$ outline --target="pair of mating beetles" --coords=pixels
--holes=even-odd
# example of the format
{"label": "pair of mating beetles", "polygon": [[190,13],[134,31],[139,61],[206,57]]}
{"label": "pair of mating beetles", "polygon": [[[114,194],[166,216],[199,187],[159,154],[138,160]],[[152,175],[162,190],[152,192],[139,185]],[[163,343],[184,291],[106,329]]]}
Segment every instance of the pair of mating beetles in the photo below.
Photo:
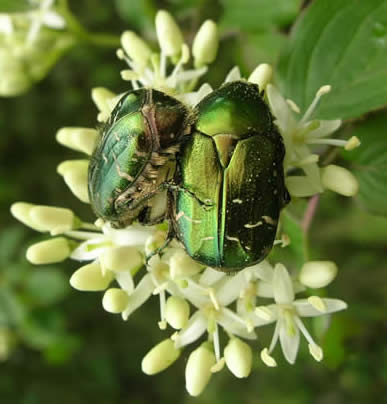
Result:
{"label": "pair of mating beetles", "polygon": [[224,85],[207,96],[191,112],[177,100],[161,92],[150,89],[141,89],[128,92],[122,97],[113,111],[91,160],[89,168],[89,195],[92,206],[96,214],[118,228],[127,226],[136,220],[145,225],[155,224],[168,219],[170,238],[175,237],[181,242],[190,256],[202,264],[228,272],[237,271],[263,260],[271,250],[275,238],[280,211],[290,199],[284,183],[283,162],[285,151],[282,138],[273,122],[273,117],[257,85],[242,81],[237,81]]}

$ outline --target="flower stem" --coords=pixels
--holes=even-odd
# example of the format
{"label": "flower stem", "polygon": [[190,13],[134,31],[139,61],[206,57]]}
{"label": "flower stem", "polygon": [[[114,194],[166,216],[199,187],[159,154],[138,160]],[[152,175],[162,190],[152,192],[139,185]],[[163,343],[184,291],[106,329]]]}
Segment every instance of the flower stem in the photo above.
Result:
{"label": "flower stem", "polygon": [[58,0],[58,10],[65,20],[69,31],[71,33],[81,42],[85,42],[96,46],[112,48],[118,48],[120,45],[120,40],[119,36],[111,34],[105,33],[92,33],[87,31],[80,22],[77,18],[70,10],[68,4],[68,0]]}
{"label": "flower stem", "polygon": [[306,233],[307,233],[309,229],[312,222],[314,216],[316,212],[320,197],[319,193],[310,198],[302,221],[301,226],[305,234]]}

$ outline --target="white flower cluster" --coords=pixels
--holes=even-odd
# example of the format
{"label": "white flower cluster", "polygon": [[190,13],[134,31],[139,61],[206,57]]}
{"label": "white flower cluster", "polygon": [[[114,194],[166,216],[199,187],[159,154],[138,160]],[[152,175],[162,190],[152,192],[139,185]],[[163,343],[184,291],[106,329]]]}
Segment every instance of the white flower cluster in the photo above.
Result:
{"label": "white flower cluster", "polygon": [[[319,362],[324,354],[304,326],[301,317],[314,317],[345,309],[346,305],[343,301],[315,296],[304,299],[295,300],[295,294],[305,291],[305,287],[314,288],[325,287],[336,277],[337,269],[334,263],[327,261],[307,262],[301,270],[298,279],[292,280],[286,268],[280,263],[273,268],[267,260],[245,269],[233,276],[203,266],[192,260],[178,244],[170,246],[163,255],[154,255],[145,267],[145,257],[164,244],[166,233],[158,228],[134,225],[122,230],[112,229],[109,224],[97,222],[96,226],[82,222],[68,209],[31,205],[19,202],[13,205],[12,212],[19,220],[36,229],[62,235],[33,245],[27,251],[27,257],[34,265],[61,261],[69,257],[76,260],[92,262],[79,268],[71,277],[70,284],[80,291],[105,291],[101,302],[105,310],[112,313],[120,313],[125,320],[152,296],[158,296],[160,308],[160,320],[157,325],[164,330],[169,326],[176,331],[150,351],[143,359],[142,368],[146,374],[155,374],[165,369],[178,358],[182,349],[196,341],[207,332],[207,340],[190,354],[186,368],[186,387],[189,393],[195,396],[201,393],[214,373],[221,370],[225,364],[236,377],[247,377],[251,371],[253,360],[252,348],[241,339],[256,340],[256,328],[276,322],[271,345],[261,351],[261,358],[268,367],[277,365],[271,354],[279,339],[284,356],[289,363],[294,364],[297,355],[301,334],[306,338],[311,355]],[[229,341],[222,353],[219,336],[220,328],[227,334]],[[267,299],[274,299],[274,303],[267,305]],[[86,240],[77,243],[69,239]],[[111,287],[113,280],[117,284]],[[82,230],[71,230],[75,227]],[[82,229],[93,228],[88,231]]]}
{"label": "white flower cluster", "polygon": [[52,36],[41,28],[48,28],[56,30],[65,28],[66,23],[63,17],[53,8],[55,0],[30,0],[32,10],[21,13],[9,14],[0,14],[0,75],[2,79],[0,83],[0,96],[15,96],[27,90],[34,82],[43,78],[50,66],[54,64],[59,54],[72,45],[73,39],[66,35]]}
{"label": "white flower cluster", "polygon": [[[335,278],[337,269],[334,263],[327,261],[314,261],[305,263],[296,279],[292,279],[284,265],[278,263],[273,267],[267,260],[247,268],[232,276],[203,266],[190,258],[178,244],[173,242],[159,255],[155,255],[146,263],[145,258],[164,244],[166,236],[165,225],[143,227],[137,223],[119,231],[100,219],[93,224],[84,222],[69,209],[18,202],[11,207],[12,214],[23,223],[41,232],[49,232],[54,238],[32,245],[27,252],[27,259],[34,264],[58,262],[68,258],[80,261],[89,261],[72,275],[70,282],[75,289],[87,291],[104,291],[102,303],[105,310],[112,313],[120,313],[125,320],[152,296],[158,296],[160,307],[160,320],[157,325],[163,330],[170,326],[174,331],[143,358],[142,368],[145,373],[154,374],[164,370],[178,358],[182,350],[206,334],[206,340],[190,354],[186,367],[186,388],[190,394],[196,396],[202,392],[214,372],[220,371],[225,364],[236,377],[247,377],[251,371],[253,360],[252,348],[244,340],[255,340],[258,327],[275,323],[272,342],[260,352],[263,363],[272,367],[278,365],[272,354],[279,339],[285,359],[291,364],[295,363],[301,335],[307,340],[311,355],[320,362],[324,352],[307,331],[301,318],[319,316],[345,309],[347,304],[340,300],[312,296],[302,299],[295,299],[295,294],[303,292],[308,288],[323,288]],[[151,86],[175,96],[191,107],[212,90],[207,83],[197,91],[193,91],[198,78],[207,71],[206,65],[215,59],[218,45],[216,24],[206,20],[195,37],[192,50],[194,69],[184,71],[183,67],[189,60],[189,50],[176,23],[166,11],[160,11],[156,18],[156,29],[161,50],[159,54],[152,53],[149,46],[133,32],[125,32],[122,36],[122,46],[117,55],[126,61],[131,69],[122,71],[123,78],[132,82],[132,87]],[[309,146],[315,144],[342,145],[350,149],[358,145],[356,138],[345,141],[324,138],[340,126],[340,121],[308,121],[321,95],[329,90],[328,86],[320,89],[314,102],[298,123],[292,114],[298,110],[293,102],[284,100],[277,89],[269,83],[271,76],[271,67],[263,64],[258,66],[248,80],[259,85],[266,93],[278,126],[284,138],[286,149],[285,171],[301,168],[305,175],[287,176],[287,184],[293,196],[308,196],[329,188],[345,195],[354,195],[358,185],[349,171],[332,165],[321,169],[317,164],[318,156],[309,150]],[[62,161],[57,170],[71,190],[82,201],[88,204],[87,177],[89,159]],[[99,140],[99,132],[89,128],[63,128],[56,134],[59,143],[90,156]],[[91,95],[99,110],[98,121],[106,121],[120,97],[105,88],[95,88]],[[242,79],[238,68],[234,68],[226,78],[226,82]],[[228,342],[223,350],[220,343],[220,329],[227,334]]]}

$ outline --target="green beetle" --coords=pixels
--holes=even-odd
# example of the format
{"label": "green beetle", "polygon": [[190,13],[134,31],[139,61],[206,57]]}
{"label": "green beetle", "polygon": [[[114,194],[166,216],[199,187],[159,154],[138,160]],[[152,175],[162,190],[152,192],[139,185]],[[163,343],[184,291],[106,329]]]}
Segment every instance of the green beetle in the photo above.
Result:
{"label": "green beetle", "polygon": [[273,122],[273,117],[256,84],[240,81],[225,84],[210,94],[199,103],[196,109],[196,118],[192,135],[186,138],[177,159],[177,173],[174,179],[180,188],[171,192],[170,223],[176,238],[181,241],[190,256],[205,265],[229,272],[237,271],[261,261],[268,255],[274,243],[280,211],[291,200],[284,183],[283,162],[285,151],[282,138]]}
{"label": "green beetle", "polygon": [[189,115],[187,109],[177,100],[159,91],[141,88],[124,94],[112,112],[109,120],[103,129],[101,139],[90,160],[88,176],[88,190],[92,207],[97,216],[110,222],[113,226],[118,228],[127,226],[137,219],[144,224],[151,224],[159,222],[164,219],[166,206],[166,192],[163,184],[172,179],[175,172],[175,155],[179,148],[182,138],[189,130]]}

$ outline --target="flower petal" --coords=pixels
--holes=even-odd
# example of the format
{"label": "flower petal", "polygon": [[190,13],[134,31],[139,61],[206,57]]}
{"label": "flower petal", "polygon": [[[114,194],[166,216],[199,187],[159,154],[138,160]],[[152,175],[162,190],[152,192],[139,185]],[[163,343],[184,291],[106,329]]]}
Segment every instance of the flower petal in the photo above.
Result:
{"label": "flower petal", "polygon": [[195,307],[200,308],[207,304],[211,304],[210,298],[209,298],[208,294],[204,293],[202,287],[198,285],[193,281],[187,279],[188,283],[188,287],[179,287],[176,283],[172,282],[168,283],[167,291],[172,295],[180,296],[190,301]]}
{"label": "flower petal", "polygon": [[238,66],[234,66],[227,75],[224,81],[224,83],[226,83],[240,80],[241,79],[241,75],[240,70]]}
{"label": "flower petal", "polygon": [[129,294],[131,294],[134,290],[134,282],[130,272],[126,271],[115,272],[115,277],[117,282],[121,288]]}
{"label": "flower petal", "polygon": [[273,285],[274,291],[274,298],[277,304],[288,304],[293,302],[294,298],[294,292],[292,283],[291,279],[287,270],[283,264],[277,263],[274,269]]}
{"label": "flower petal", "polygon": [[286,186],[291,196],[296,197],[305,197],[314,195],[322,191],[312,183],[309,180],[307,176],[288,176],[285,180]]}
{"label": "flower petal", "polygon": [[202,285],[206,286],[210,286],[212,285],[227,275],[225,273],[214,269],[210,267],[207,267],[202,273],[199,279],[199,283]]}
{"label": "flower petal", "polygon": [[286,135],[292,132],[296,126],[296,121],[293,116],[288,104],[282,96],[279,91],[274,85],[268,84],[266,88],[269,104],[273,113],[273,114],[276,119],[276,123],[280,129],[283,136],[287,137]]}
{"label": "flower petal", "polygon": [[203,335],[207,328],[207,320],[201,311],[196,311],[191,317],[188,322],[186,326],[178,333],[175,339],[175,343],[176,349],[190,344],[195,341]]}
{"label": "flower petal", "polygon": [[261,262],[260,263],[246,269],[253,273],[254,277],[262,280],[266,282],[272,282],[274,273],[273,269],[270,263],[266,260],[265,260]]}
{"label": "flower petal", "polygon": [[308,133],[307,136],[309,138],[321,138],[326,136],[336,131],[341,125],[342,121],[340,119],[336,120],[319,120],[320,126],[316,129]]}
{"label": "flower petal", "polygon": [[128,305],[125,311],[122,312],[122,318],[127,321],[129,315],[142,305],[152,294],[152,293],[155,288],[155,286],[151,278],[151,274],[146,274],[141,280],[138,284],[133,292],[129,297]]}
{"label": "flower petal", "polygon": [[241,337],[247,339],[253,340],[257,338],[256,333],[253,331],[250,332],[248,331],[243,319],[241,318],[231,310],[224,307],[221,312],[216,319],[217,323],[223,327],[226,331],[230,333]]}
{"label": "flower petal", "polygon": [[294,324],[293,328],[294,332],[290,333],[285,324],[286,324],[282,318],[279,334],[280,342],[282,350],[286,360],[291,364],[294,364],[298,352],[300,340],[300,333],[298,327]]}
{"label": "flower petal", "polygon": [[13,27],[12,20],[10,16],[5,14],[1,14],[0,17],[0,32],[6,34],[11,34],[13,31]]}
{"label": "flower petal", "polygon": [[46,11],[44,14],[42,21],[43,21],[43,24],[51,28],[61,29],[65,27],[66,23],[63,17],[57,13],[52,11]]}
{"label": "flower petal", "polygon": [[307,299],[300,299],[293,302],[299,316],[304,317],[312,317],[319,316],[323,314],[327,314],[343,310],[347,308],[347,304],[343,301],[338,299],[326,298],[321,298],[326,308],[326,311],[322,312],[318,310],[313,306],[309,303]]}
{"label": "flower petal", "polygon": [[260,297],[267,298],[272,298],[274,297],[273,282],[258,281],[257,284],[257,288],[256,295]]}
{"label": "flower petal", "polygon": [[106,237],[101,235],[101,237],[97,237],[86,241],[80,244],[72,253],[70,258],[78,261],[93,260],[99,257],[100,254],[108,248],[112,248],[111,247],[110,243],[106,243]]}
{"label": "flower petal", "polygon": [[176,96],[176,97],[184,103],[187,104],[192,107],[196,105],[207,95],[213,91],[212,87],[207,83],[204,83],[199,89],[198,91],[180,94]]}
{"label": "flower petal", "polygon": [[105,224],[103,228],[103,232],[110,237],[113,243],[117,245],[134,246],[139,246],[144,247],[146,241],[155,231],[155,226],[142,226],[138,224],[130,226],[124,229],[113,229],[109,224]]}
{"label": "flower petal", "polygon": [[220,305],[227,306],[239,297],[241,291],[246,287],[248,282],[246,278],[246,274],[242,271],[237,274],[231,277],[226,277],[222,279],[219,283],[219,285],[216,290],[216,295],[218,302],[219,300]]}

